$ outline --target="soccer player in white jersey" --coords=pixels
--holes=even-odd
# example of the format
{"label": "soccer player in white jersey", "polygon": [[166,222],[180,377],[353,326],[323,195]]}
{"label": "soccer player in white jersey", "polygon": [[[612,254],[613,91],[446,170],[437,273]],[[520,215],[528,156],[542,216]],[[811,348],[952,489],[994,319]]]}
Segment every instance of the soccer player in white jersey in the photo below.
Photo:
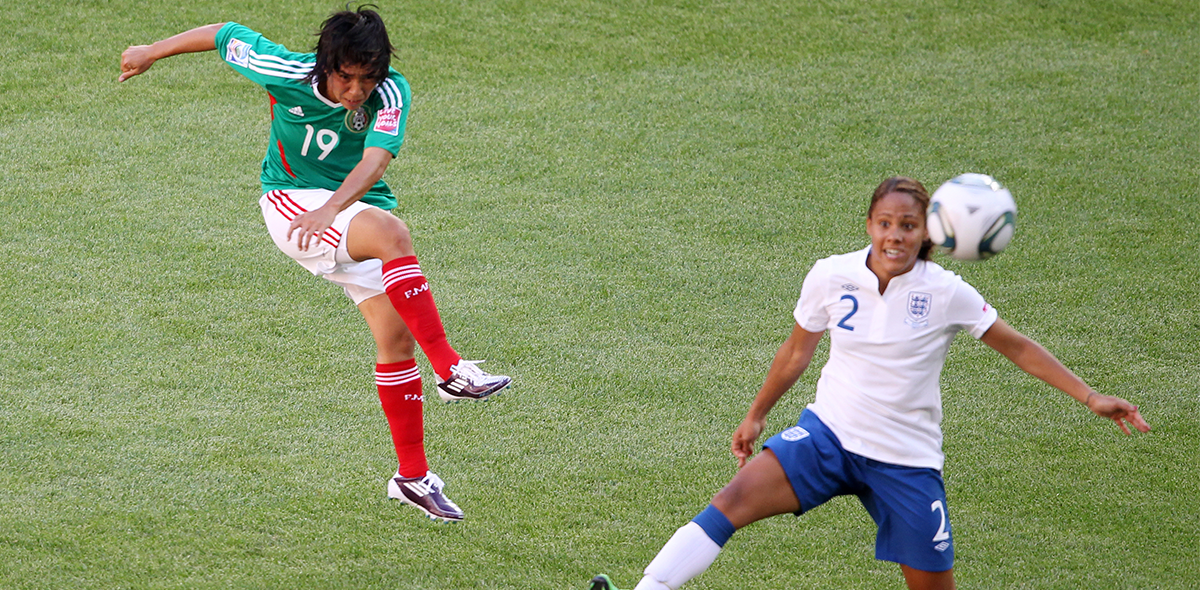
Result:
{"label": "soccer player in white jersey", "polygon": [[[674,590],[708,568],[731,535],[739,528],[772,515],[807,512],[838,495],[856,494],[877,525],[876,558],[899,563],[909,589],[953,589],[953,541],[942,475],[940,374],[951,340],[958,331],[967,331],[1032,375],[1065,392],[1098,415],[1114,420],[1123,432],[1150,430],[1135,406],[1120,398],[1096,393],[1040,345],[1008,326],[974,289],[955,274],[928,260],[930,245],[925,226],[929,195],[920,182],[899,176],[884,181],[873,194],[867,217],[869,248],[820,260],[806,276],[794,315],[796,321],[792,333],[777,352],[764,383],[733,437],[731,451],[738,458],[739,472],[690,523],[678,529],[645,570],[636,590]],[[797,424],[770,438],[752,461],[753,446],[763,430],[768,412],[807,368],[824,333],[830,334],[830,352],[817,386],[816,399],[803,412]],[[616,590],[606,575],[595,576],[591,590]]]}
{"label": "soccer player in white jersey", "polygon": [[247,27],[231,22],[202,26],[149,45],[128,47],[121,56],[121,82],[146,71],[157,60],[177,54],[215,50],[223,62],[267,91],[271,109],[270,138],[261,176],[264,193],[259,201],[270,235],[278,247],[308,270],[341,286],[363,315],[377,344],[376,384],[400,465],[387,484],[388,496],[413,505],[432,518],[456,522],[464,517],[461,509],[444,495],[444,482],[428,469],[423,443],[422,384],[414,356],[418,344],[439,376],[439,396],[446,401],[485,399],[510,384],[508,376],[488,375],[450,347],[428,284],[419,266],[407,225],[390,212],[398,203],[382,176],[402,144],[411,101],[409,84],[390,64],[392,48],[380,14],[362,7],[333,14],[323,24],[314,53],[292,52]]}

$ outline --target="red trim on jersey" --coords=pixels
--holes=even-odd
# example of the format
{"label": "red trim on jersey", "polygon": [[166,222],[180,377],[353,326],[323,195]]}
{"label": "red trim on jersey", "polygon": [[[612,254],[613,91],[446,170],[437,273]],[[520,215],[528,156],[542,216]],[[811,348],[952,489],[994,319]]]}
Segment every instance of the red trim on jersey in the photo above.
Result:
{"label": "red trim on jersey", "polygon": [[[288,164],[281,141],[277,141],[277,145],[282,163],[286,171],[291,177],[296,178],[296,176]],[[268,94],[270,104],[269,109],[270,116],[272,121],[274,120],[274,107],[277,103],[277,99],[269,93]]]}
{"label": "red trim on jersey", "polygon": [[281,140],[277,140],[277,145],[282,163],[287,173],[294,178],[296,178],[296,176],[290,167],[287,161],[282,144]]}

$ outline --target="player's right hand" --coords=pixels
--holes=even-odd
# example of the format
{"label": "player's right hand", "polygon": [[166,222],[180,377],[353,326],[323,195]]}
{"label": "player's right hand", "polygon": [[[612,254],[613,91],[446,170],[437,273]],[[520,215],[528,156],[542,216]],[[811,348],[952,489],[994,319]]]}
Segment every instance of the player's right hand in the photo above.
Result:
{"label": "player's right hand", "polygon": [[732,438],[731,449],[732,454],[738,458],[738,469],[743,468],[754,453],[754,446],[755,442],[761,434],[764,428],[764,423],[747,417],[738,427],[735,431]]}
{"label": "player's right hand", "polygon": [[122,82],[131,77],[142,73],[149,69],[156,60],[151,51],[151,46],[147,45],[142,45],[138,46],[131,46],[122,53],[120,66],[121,72],[117,82]]}
{"label": "player's right hand", "polygon": [[314,210],[297,215],[290,224],[285,238],[290,242],[294,232],[296,235],[297,245],[300,251],[307,251],[311,245],[318,244],[323,234],[332,224],[338,212],[337,210],[326,206],[322,206]]}

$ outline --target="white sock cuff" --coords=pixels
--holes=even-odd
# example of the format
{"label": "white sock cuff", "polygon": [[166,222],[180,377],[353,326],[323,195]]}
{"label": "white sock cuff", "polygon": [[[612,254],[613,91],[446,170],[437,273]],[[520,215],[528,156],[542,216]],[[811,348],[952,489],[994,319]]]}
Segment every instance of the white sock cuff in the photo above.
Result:
{"label": "white sock cuff", "polygon": [[[672,590],[676,590],[683,584],[706,570],[713,562],[722,548],[695,522],[689,522],[677,530],[644,571],[646,577]],[[650,585],[639,584],[635,590],[662,590]]]}

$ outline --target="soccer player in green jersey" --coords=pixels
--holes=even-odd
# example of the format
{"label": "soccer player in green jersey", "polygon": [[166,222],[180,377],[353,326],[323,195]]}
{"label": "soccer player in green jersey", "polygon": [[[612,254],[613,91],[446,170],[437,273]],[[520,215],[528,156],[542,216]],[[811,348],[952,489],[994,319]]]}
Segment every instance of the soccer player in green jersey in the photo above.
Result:
{"label": "soccer player in green jersey", "polygon": [[233,22],[202,26],[149,45],[128,47],[122,54],[119,83],[148,70],[156,60],[180,54],[215,50],[226,64],[267,91],[271,108],[270,140],[261,175],[263,194],[259,203],[275,245],[311,272],[341,286],[364,316],[377,344],[376,383],[400,465],[387,484],[388,496],[417,507],[431,518],[455,522],[464,518],[461,509],[444,495],[444,482],[428,469],[423,443],[422,384],[414,356],[418,344],[439,376],[438,392],[443,401],[482,400],[509,385],[510,377],[484,373],[474,361],[465,360],[450,346],[428,284],[418,264],[408,226],[389,211],[398,204],[382,176],[403,142],[411,95],[407,80],[389,64],[393,50],[381,17],[376,11],[363,7],[332,14],[322,26],[314,53],[292,52],[251,29]]}

